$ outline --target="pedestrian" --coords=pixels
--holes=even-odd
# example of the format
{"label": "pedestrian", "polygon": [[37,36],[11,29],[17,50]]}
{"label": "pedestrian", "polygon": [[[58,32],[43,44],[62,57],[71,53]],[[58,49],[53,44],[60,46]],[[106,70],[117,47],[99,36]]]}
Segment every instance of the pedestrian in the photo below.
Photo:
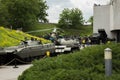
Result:
{"label": "pedestrian", "polygon": [[84,48],[85,46],[85,42],[86,44],[85,39],[84,37],[82,40],[82,44]]}

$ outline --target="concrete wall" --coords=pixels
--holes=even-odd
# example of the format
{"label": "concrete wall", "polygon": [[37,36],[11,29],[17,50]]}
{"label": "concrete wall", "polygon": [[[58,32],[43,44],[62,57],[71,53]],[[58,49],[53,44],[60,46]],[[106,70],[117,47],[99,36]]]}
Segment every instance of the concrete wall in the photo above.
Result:
{"label": "concrete wall", "polygon": [[[120,36],[117,37],[118,30],[119,32],[120,30],[120,0],[111,0],[111,3],[107,5],[100,5],[102,6],[95,5],[94,8],[94,17],[93,28],[93,32],[96,33],[97,33],[98,29],[105,29],[106,32],[108,36],[108,38],[114,38],[119,39]],[[120,40],[119,41],[120,43]]]}
{"label": "concrete wall", "polygon": [[114,19],[114,25],[112,29],[110,30],[120,30],[120,0],[114,0],[113,7],[114,17],[113,21]]}
{"label": "concrete wall", "polygon": [[93,27],[93,31],[94,33],[98,33],[98,29],[105,29],[106,32],[109,38],[113,38],[112,34],[111,36],[110,27],[114,26],[113,25],[113,21],[112,18],[114,17],[109,17],[112,15],[111,10],[112,12],[112,7],[109,5],[104,5],[100,6],[94,6],[94,18]]}

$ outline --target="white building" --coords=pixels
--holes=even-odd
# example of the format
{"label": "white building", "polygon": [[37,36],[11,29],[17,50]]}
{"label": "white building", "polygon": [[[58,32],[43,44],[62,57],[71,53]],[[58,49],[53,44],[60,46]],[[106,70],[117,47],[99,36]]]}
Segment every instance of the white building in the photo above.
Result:
{"label": "white building", "polygon": [[119,43],[120,41],[120,0],[111,0],[110,3],[111,4],[103,5],[94,5],[94,18],[93,27],[93,31],[94,33],[98,33],[99,28],[100,29],[104,29],[106,32],[108,36],[108,38],[115,38]]}

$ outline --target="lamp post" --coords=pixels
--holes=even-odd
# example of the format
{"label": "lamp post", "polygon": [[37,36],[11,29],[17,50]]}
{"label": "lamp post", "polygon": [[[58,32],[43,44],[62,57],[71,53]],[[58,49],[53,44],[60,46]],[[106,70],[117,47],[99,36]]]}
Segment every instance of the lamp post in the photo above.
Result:
{"label": "lamp post", "polygon": [[111,76],[112,74],[112,50],[110,48],[106,48],[104,51],[104,55],[105,63],[105,75],[107,76]]}

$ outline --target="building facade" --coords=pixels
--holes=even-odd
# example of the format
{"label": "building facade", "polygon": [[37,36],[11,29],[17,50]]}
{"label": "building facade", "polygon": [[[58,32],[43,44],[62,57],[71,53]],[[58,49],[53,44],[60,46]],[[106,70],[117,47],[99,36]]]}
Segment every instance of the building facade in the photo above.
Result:
{"label": "building facade", "polygon": [[120,42],[120,0],[111,0],[110,3],[111,4],[103,5],[94,5],[94,18],[93,27],[93,31],[94,33],[98,33],[99,28],[100,29],[104,29],[108,36],[108,38],[114,39],[112,38],[116,39],[117,42]]}

